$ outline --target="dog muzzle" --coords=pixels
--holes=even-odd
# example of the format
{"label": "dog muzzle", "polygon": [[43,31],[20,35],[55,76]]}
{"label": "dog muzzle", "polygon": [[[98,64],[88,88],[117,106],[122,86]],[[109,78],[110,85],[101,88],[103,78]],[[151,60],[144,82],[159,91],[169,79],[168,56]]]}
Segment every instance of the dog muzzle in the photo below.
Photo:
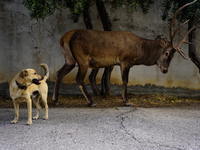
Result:
{"label": "dog muzzle", "polygon": [[42,79],[33,79],[32,82],[33,83],[37,85],[41,84],[41,82],[39,81],[43,80],[44,77],[40,78]]}

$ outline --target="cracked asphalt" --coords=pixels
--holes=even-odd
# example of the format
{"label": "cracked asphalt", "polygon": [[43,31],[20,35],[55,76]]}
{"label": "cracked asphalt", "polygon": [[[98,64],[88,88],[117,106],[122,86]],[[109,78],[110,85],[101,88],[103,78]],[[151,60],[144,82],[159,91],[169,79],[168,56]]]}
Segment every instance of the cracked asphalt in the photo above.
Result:
{"label": "cracked asphalt", "polygon": [[[10,122],[14,117],[14,109],[0,109],[0,150],[33,150],[37,149],[46,150],[111,150],[200,150],[200,108],[191,108],[187,107],[183,108],[144,108],[122,107],[117,108],[49,108],[49,120],[43,120],[44,110],[42,110],[41,117],[37,120],[33,120],[33,124],[30,126],[24,125],[27,121],[27,109],[20,109],[19,123],[15,124],[10,124]],[[33,109],[33,114],[35,114],[37,110]]]}

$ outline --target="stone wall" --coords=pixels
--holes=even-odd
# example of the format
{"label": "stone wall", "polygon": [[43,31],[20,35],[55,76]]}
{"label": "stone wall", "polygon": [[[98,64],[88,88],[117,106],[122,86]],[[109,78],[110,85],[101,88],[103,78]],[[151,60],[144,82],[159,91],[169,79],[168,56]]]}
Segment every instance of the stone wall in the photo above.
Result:
{"label": "stone wall", "polygon": [[[39,65],[41,63],[47,63],[50,69],[50,76],[49,81],[54,82],[56,78],[56,72],[61,68],[64,63],[64,59],[61,48],[59,44],[59,40],[64,33],[72,29],[79,28],[85,28],[82,17],[77,24],[68,19],[69,10],[59,10],[52,16],[48,17],[43,21],[30,20],[29,12],[22,4],[22,0],[8,0],[6,1],[0,1],[0,78],[0,84],[7,83],[20,71],[25,68],[34,68],[42,75],[43,71]],[[133,67],[130,72],[129,81],[129,86],[137,85],[144,86],[147,84],[169,88],[176,87],[193,90],[199,90],[200,86],[199,73],[197,68],[191,61],[183,59],[177,52],[172,61],[167,74],[162,74],[157,66],[146,67],[142,65]],[[131,13],[125,6],[119,9],[115,9],[109,4],[106,5],[111,21],[113,30],[123,30],[132,32],[141,37],[149,39],[154,39],[158,35],[165,37],[169,40],[169,23],[162,21],[160,16],[161,12],[161,5],[162,1],[158,0],[152,7],[149,13],[144,15],[139,7],[137,12]],[[94,4],[92,7],[91,11],[94,29],[103,30]],[[116,66],[112,74],[111,80],[112,84],[122,84],[121,79],[120,68]],[[63,79],[63,83],[70,84],[75,83],[75,78],[77,71],[77,67]],[[187,30],[187,26],[179,32],[175,41],[178,42]],[[103,70],[101,68],[97,78],[99,84]],[[183,45],[182,48],[187,54],[188,49],[187,45]],[[197,44],[197,51],[200,51],[200,46]],[[200,41],[200,34],[198,31],[197,36]],[[88,83],[88,76],[84,82]],[[91,70],[87,71],[89,75]]]}

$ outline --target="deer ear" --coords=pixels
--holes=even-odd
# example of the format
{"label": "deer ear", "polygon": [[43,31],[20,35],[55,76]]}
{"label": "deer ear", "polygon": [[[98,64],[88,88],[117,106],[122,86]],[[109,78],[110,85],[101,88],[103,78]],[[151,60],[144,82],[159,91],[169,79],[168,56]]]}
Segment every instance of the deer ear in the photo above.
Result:
{"label": "deer ear", "polygon": [[26,70],[24,70],[19,74],[21,78],[23,78],[27,76],[28,75],[28,71]]}
{"label": "deer ear", "polygon": [[160,40],[160,44],[163,48],[167,47],[168,43],[165,39],[161,38]]}

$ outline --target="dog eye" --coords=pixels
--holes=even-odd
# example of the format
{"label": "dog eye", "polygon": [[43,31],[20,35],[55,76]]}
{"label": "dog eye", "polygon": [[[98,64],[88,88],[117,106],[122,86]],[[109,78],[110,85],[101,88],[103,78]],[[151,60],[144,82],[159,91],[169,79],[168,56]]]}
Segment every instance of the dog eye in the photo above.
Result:
{"label": "dog eye", "polygon": [[35,71],[34,75],[38,74],[36,73]]}

